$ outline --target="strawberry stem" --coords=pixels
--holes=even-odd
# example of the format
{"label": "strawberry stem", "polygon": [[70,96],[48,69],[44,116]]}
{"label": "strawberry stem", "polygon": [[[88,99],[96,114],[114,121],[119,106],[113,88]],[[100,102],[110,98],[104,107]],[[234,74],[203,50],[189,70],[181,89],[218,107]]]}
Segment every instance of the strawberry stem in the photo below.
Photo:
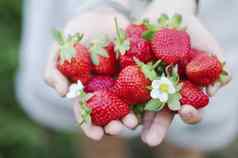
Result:
{"label": "strawberry stem", "polygon": [[157,60],[155,64],[153,64],[153,69],[157,68],[160,63],[161,63],[161,60],[158,60],[158,62]]}
{"label": "strawberry stem", "polygon": [[116,30],[117,38],[119,42],[120,40],[120,43],[122,43],[124,39],[122,39],[121,34],[121,33],[118,23],[117,18],[114,18],[114,19]]}
{"label": "strawberry stem", "polygon": [[127,36],[125,32],[120,28],[119,27],[118,23],[116,18],[114,18],[116,28],[116,32],[117,36],[116,35],[115,45],[116,57],[118,58],[120,54],[125,54],[130,48],[130,42],[127,38]]}

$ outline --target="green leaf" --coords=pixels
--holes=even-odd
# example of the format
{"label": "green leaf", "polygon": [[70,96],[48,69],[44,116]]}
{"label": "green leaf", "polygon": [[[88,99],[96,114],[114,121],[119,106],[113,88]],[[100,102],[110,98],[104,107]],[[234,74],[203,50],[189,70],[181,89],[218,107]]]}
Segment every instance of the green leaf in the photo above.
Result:
{"label": "green leaf", "polygon": [[80,124],[86,123],[86,124],[90,122],[91,120],[91,116],[90,115],[91,111],[88,107],[87,109],[81,110],[81,114],[82,122]]}
{"label": "green leaf", "polygon": [[145,106],[145,110],[150,111],[160,111],[162,108],[163,110],[163,108],[165,105],[165,103],[163,103],[158,99],[153,99],[149,101],[148,101]]}
{"label": "green leaf", "polygon": [[65,40],[64,34],[60,31],[56,29],[53,29],[52,31],[52,35],[55,40],[56,40],[59,45],[63,45]]}
{"label": "green leaf", "polygon": [[93,45],[90,49],[91,57],[93,64],[97,65],[99,64],[98,57],[99,56],[101,56],[107,58],[109,57],[108,53],[105,49],[105,48],[102,47],[97,45]]}
{"label": "green leaf", "polygon": [[228,71],[227,73],[224,69],[223,71],[220,75],[219,78],[219,82],[221,82],[221,84],[226,84],[230,79],[230,75],[229,77]]}
{"label": "green leaf", "polygon": [[139,104],[138,105],[134,105],[133,108],[133,112],[137,115],[143,115],[144,113],[144,111],[145,105]]}
{"label": "green leaf", "polygon": [[169,16],[167,14],[163,14],[159,17],[158,21],[161,27],[167,27],[169,22]]}
{"label": "green leaf", "polygon": [[143,23],[147,29],[147,31],[143,32],[142,37],[146,40],[152,40],[156,32],[158,32],[159,28],[157,25],[151,23],[148,19],[144,19]]}
{"label": "green leaf", "polygon": [[91,58],[94,65],[99,65],[99,62],[97,54],[91,53]]}
{"label": "green leaf", "polygon": [[152,40],[156,32],[157,31],[152,30],[148,30],[148,31],[143,32],[142,37],[146,40]]}
{"label": "green leaf", "polygon": [[[145,64],[136,58],[134,58],[135,63],[138,65],[146,77],[152,81],[158,78],[158,76],[155,70],[154,65],[152,65],[152,63]],[[157,66],[157,63],[156,64]]]}
{"label": "green leaf", "polygon": [[77,33],[70,37],[72,39],[68,40],[73,43],[71,44],[73,44],[77,43],[81,41],[84,35],[80,33]]}
{"label": "green leaf", "polygon": [[181,25],[182,21],[182,16],[179,14],[175,14],[169,21],[169,26],[173,28],[177,28]]}
{"label": "green leaf", "polygon": [[173,111],[177,111],[180,110],[181,106],[180,101],[178,101],[182,98],[181,97],[179,93],[174,93],[176,94],[169,95],[169,98],[167,104],[168,102],[168,105],[169,109]]}
{"label": "green leaf", "polygon": [[61,47],[60,53],[61,59],[62,62],[66,61],[64,60],[70,61],[72,57],[74,57],[76,53],[76,51],[74,47],[72,46],[65,46]]}
{"label": "green leaf", "polygon": [[97,65],[99,64],[98,57],[99,56],[107,58],[109,57],[107,50],[104,48],[107,46],[108,42],[109,39],[105,36],[103,36],[101,37],[96,40],[92,41],[91,45],[89,49],[90,51],[91,57],[93,64]]}
{"label": "green leaf", "polygon": [[90,95],[85,94],[87,93],[82,92],[81,95],[79,103],[80,107],[80,113],[82,120],[83,121],[79,124],[88,123],[91,121],[91,112],[92,110],[88,107],[86,102],[87,102],[88,97],[90,97]]}

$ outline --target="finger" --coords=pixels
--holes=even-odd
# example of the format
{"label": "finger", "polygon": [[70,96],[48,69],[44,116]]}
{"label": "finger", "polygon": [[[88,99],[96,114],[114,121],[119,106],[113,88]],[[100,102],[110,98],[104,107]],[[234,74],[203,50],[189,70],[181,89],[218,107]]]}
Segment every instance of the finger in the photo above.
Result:
{"label": "finger", "polygon": [[[85,134],[85,135],[94,140],[101,140],[104,134],[103,128],[98,126],[96,126],[90,123],[83,123],[81,126],[81,128]],[[82,120],[80,113],[80,106],[76,103],[78,102],[76,102],[73,107],[74,108],[74,112],[76,119],[79,124],[81,124]]]}
{"label": "finger", "polygon": [[220,82],[215,82],[214,85],[208,85],[210,86],[206,87],[206,91],[207,93],[210,97],[214,96],[217,92],[222,86]]}
{"label": "finger", "polygon": [[187,25],[187,31],[190,35],[191,39],[192,47],[204,50],[205,51],[211,53],[218,55],[217,56],[221,61],[222,62],[224,61],[222,53],[223,53],[223,49],[220,46],[216,40],[212,35],[200,22],[196,17],[192,16],[189,16],[184,18],[185,22],[185,25]]}
{"label": "finger", "polygon": [[118,120],[114,120],[112,121],[107,125],[104,127],[105,133],[112,135],[119,135],[123,128],[123,124],[119,121]]}
{"label": "finger", "polygon": [[59,95],[64,96],[67,94],[69,85],[69,82],[57,69],[54,73],[54,83],[53,83],[55,88]]}
{"label": "finger", "polygon": [[179,115],[184,122],[188,124],[194,124],[198,123],[202,120],[201,113],[196,109],[192,106],[190,105],[183,105],[181,109],[178,112]]}
{"label": "finger", "polygon": [[134,113],[129,113],[128,115],[123,118],[122,119],[123,124],[128,128],[132,129],[136,127],[138,124],[138,120]]}
{"label": "finger", "polygon": [[143,121],[143,127],[142,131],[141,136],[142,141],[146,143],[145,137],[146,137],[149,130],[156,114],[155,112],[147,112],[144,114]]}
{"label": "finger", "polygon": [[[129,23],[128,19],[120,13],[113,9],[108,7],[100,7],[94,10],[95,11],[86,12],[75,18],[70,21],[66,26],[64,31],[66,35],[71,34],[75,34],[73,33],[79,32],[84,34],[84,37],[81,42],[85,44],[89,44],[89,41],[91,41],[95,39],[95,37],[97,37],[103,34],[103,35],[107,35],[110,37],[114,37],[115,33],[114,20],[115,16],[118,20],[119,24],[122,28],[125,28]],[[102,19],[103,23],[99,25],[98,24],[98,19]],[[93,26],[97,26],[96,28]]]}
{"label": "finger", "polygon": [[50,52],[49,58],[46,66],[45,73],[44,77],[46,82],[50,87],[55,88],[58,93],[62,96],[64,96],[67,92],[69,84],[68,80],[57,70],[56,64],[58,56],[58,52],[57,49],[58,49],[56,44],[54,44]]}
{"label": "finger", "polygon": [[169,128],[174,116],[174,114],[170,111],[165,109],[157,113],[152,123],[150,128],[145,137],[145,139],[146,143],[150,146],[156,146],[160,144],[166,135],[168,128]]}

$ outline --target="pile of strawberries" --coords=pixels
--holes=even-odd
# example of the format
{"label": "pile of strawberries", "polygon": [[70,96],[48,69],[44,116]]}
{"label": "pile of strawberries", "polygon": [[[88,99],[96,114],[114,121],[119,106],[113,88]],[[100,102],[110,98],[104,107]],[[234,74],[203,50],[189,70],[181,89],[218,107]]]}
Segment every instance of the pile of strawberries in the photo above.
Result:
{"label": "pile of strawberries", "polygon": [[152,111],[158,111],[166,108],[174,111],[178,111],[182,105],[187,104],[191,105],[198,109],[208,105],[209,99],[203,88],[218,82],[222,82],[226,78],[227,74],[223,69],[224,63],[221,63],[216,56],[203,51],[191,48],[190,36],[181,25],[182,18],[179,14],[169,18],[167,15],[162,15],[158,20],[158,24],[153,24],[148,20],[143,20],[141,23],[131,24],[124,30],[119,27],[115,18],[116,32],[116,38],[114,39],[103,37],[91,42],[90,46],[83,45],[80,41],[84,35],[78,33],[74,35],[66,37],[59,31],[55,31],[54,35],[59,45],[59,57],[57,63],[58,70],[68,78],[73,83],[67,96],[72,97],[80,96],[81,115],[84,122],[92,121],[95,125],[104,126],[112,120],[119,120],[128,114],[131,110]]}

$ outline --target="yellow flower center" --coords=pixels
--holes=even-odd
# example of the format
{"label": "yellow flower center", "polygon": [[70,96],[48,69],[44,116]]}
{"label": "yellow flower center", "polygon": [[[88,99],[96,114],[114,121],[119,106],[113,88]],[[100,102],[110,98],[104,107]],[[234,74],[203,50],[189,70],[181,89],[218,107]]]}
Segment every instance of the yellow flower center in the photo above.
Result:
{"label": "yellow flower center", "polygon": [[161,84],[159,88],[161,92],[168,93],[169,88],[168,84]]}

